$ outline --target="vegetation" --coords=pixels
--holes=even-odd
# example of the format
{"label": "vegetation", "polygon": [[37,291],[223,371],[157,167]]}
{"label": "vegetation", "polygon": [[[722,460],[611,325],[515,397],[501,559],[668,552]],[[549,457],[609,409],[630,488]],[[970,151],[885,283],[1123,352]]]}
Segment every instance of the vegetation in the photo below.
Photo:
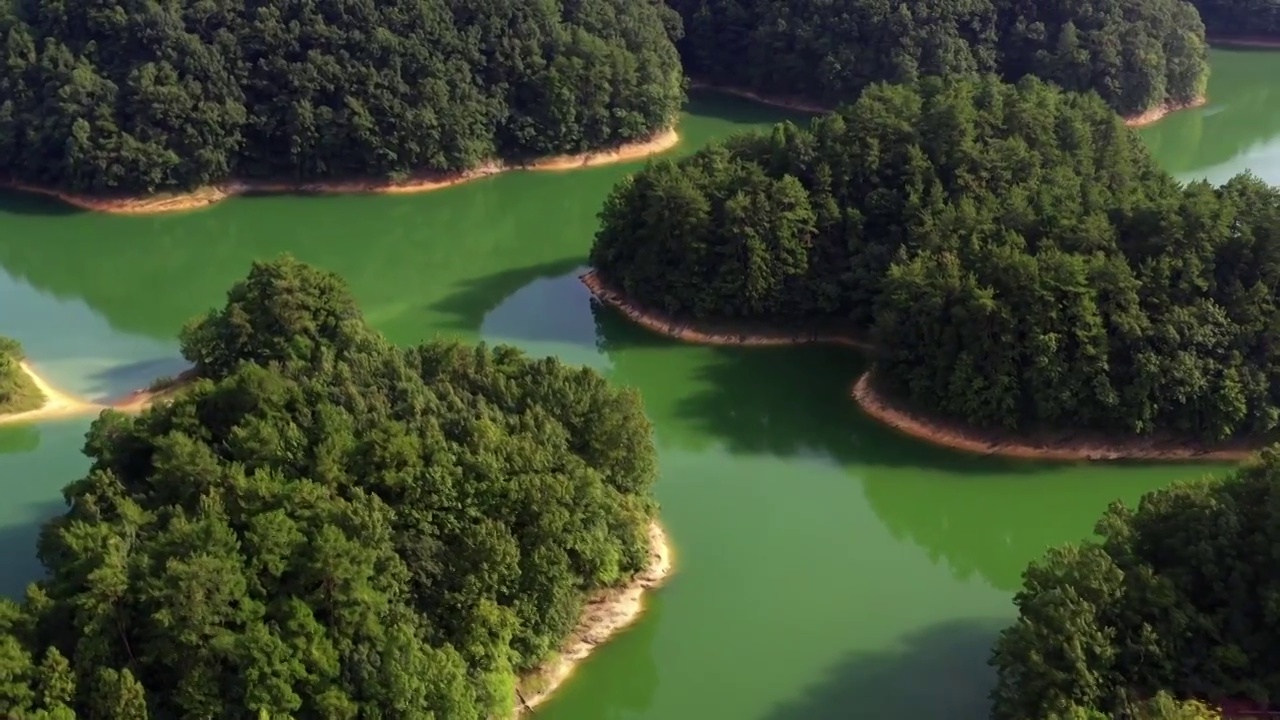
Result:
{"label": "vegetation", "polygon": [[908,82],[922,76],[997,72],[1013,81],[1029,73],[1076,91],[1096,90],[1120,114],[1135,115],[1160,106],[1189,102],[1203,94],[1208,71],[1204,27],[1194,8],[1182,0],[930,0],[912,3],[889,3],[866,0],[773,2],[769,0],[669,0],[683,18],[686,32],[679,46],[688,74],[711,84],[741,87],[772,95],[799,96],[832,106],[854,100],[865,87],[879,81]]}
{"label": "vegetation", "polygon": [[396,176],[418,171],[459,172],[493,159],[578,152],[645,138],[670,124],[683,99],[683,79],[673,41],[680,33],[680,19],[657,0],[550,0],[546,2],[477,2],[473,0],[353,0],[349,2],[158,2],[53,3],[21,1],[0,3],[0,37],[5,38],[0,76],[0,169],[22,182],[88,193],[189,189],[233,177],[306,180],[351,176]]}
{"label": "vegetation", "polygon": [[814,121],[808,130],[780,124],[769,134],[741,135],[678,162],[662,161],[618,185],[606,202],[591,259],[603,279],[641,306],[690,319],[766,321],[785,326],[843,323],[853,332],[864,331],[878,344],[877,382],[882,389],[911,404],[981,427],[1020,431],[1063,426],[1142,435],[1164,430],[1211,440],[1269,433],[1280,423],[1280,361],[1274,352],[1280,309],[1273,291],[1280,279],[1280,192],[1247,175],[1216,188],[1202,182],[1181,186],[1156,166],[1139,140],[1096,97],[1062,92],[1029,77],[1013,87],[990,78],[872,86],[853,106]]}
{"label": "vegetation", "polygon": [[1280,451],[1272,447],[1255,462],[1224,478],[1176,485],[1147,494],[1135,510],[1114,503],[1096,525],[1100,541],[1053,549],[1026,570],[1024,588],[1015,598],[1020,617],[1002,633],[992,657],[999,676],[993,696],[995,720],[1041,717],[1071,704],[1112,714],[1121,711],[1131,698],[1149,696],[1159,690],[1215,701],[1242,700],[1265,703],[1280,696],[1280,667],[1273,651],[1280,629],[1274,608],[1279,586],[1273,564],[1280,493]]}
{"label": "vegetation", "polygon": [[1209,34],[1217,37],[1280,38],[1280,6],[1270,0],[1192,0],[1198,9]]}
{"label": "vegetation", "polygon": [[92,425],[84,449],[93,466],[64,491],[70,509],[43,529],[39,553],[49,578],[29,588],[25,604],[0,601],[0,707],[29,718],[251,717],[488,719],[512,712],[514,676],[548,658],[576,625],[587,593],[622,582],[647,564],[655,461],[650,429],[635,392],[611,389],[595,371],[525,357],[512,348],[466,347],[445,341],[399,350],[366,327],[344,284],[335,277],[287,259],[258,265],[228,293],[227,305],[186,328],[182,349],[205,375],[173,400],[134,417],[108,411]]}
{"label": "vegetation", "polygon": [[20,364],[23,358],[21,346],[14,340],[0,336],[0,415],[29,411],[40,407],[43,402],[42,394],[25,372],[21,368]]}

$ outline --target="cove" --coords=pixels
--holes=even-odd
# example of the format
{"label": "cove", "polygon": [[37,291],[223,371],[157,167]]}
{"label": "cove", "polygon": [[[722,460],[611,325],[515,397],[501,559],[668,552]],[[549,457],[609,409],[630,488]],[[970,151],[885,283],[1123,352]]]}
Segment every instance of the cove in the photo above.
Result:
{"label": "cove", "polygon": [[[838,348],[717,348],[688,346],[650,334],[595,304],[578,281],[601,200],[631,165],[560,174],[511,173],[421,196],[239,198],[195,214],[153,217],[113,217],[75,211],[33,196],[0,195],[0,335],[15,336],[51,382],[93,400],[114,397],[182,369],[173,337],[183,320],[215,304],[254,258],[286,252],[347,277],[371,322],[397,342],[412,343],[438,334],[506,343],[605,369],[615,382],[639,387],[656,428],[663,473],[657,491],[677,554],[678,574],[649,600],[649,613],[627,633],[599,650],[534,717],[557,720],[798,720],[858,717],[983,718],[990,675],[984,663],[994,634],[1013,617],[1010,600],[1024,565],[1049,545],[1084,538],[1106,503],[1214,470],[1215,466],[1046,464],[988,459],[929,448],[864,419],[847,399],[848,384],[864,368],[858,354]],[[1244,166],[1280,183],[1280,94],[1267,85],[1280,69],[1280,53],[1214,51],[1208,106],[1173,115],[1142,132],[1164,164],[1186,180]],[[0,562],[0,592],[13,596],[40,571],[33,557],[37,523],[61,509],[59,489],[86,467],[78,451],[88,420],[0,428],[0,538],[11,551]],[[782,119],[780,112],[722,97],[698,95],[680,127],[684,153],[717,136]]]}

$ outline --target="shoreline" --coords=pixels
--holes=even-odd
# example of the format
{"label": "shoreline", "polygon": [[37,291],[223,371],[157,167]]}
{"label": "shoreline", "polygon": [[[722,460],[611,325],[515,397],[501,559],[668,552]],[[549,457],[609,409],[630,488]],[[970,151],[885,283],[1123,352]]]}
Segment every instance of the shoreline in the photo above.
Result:
{"label": "shoreline", "polygon": [[44,398],[40,407],[30,410],[14,413],[0,414],[0,426],[20,423],[67,418],[96,411],[107,410],[107,406],[86,401],[59,390],[44,379],[27,360],[22,360],[19,364],[20,369],[31,381]]}
{"label": "shoreline", "polygon": [[[966,427],[959,423],[933,420],[912,412],[879,393],[873,386],[872,370],[867,370],[854,382],[850,397],[867,416],[884,425],[931,445],[969,453],[1021,459],[1075,461],[1145,460],[1202,462],[1243,460],[1255,455],[1257,448],[1231,447],[1207,449],[1150,438],[1136,438],[1126,441],[1108,441],[1085,436],[1048,438],[1043,443],[1027,437],[1002,437],[997,434]],[[597,300],[621,312],[634,322],[649,330],[675,339],[697,344],[755,346],[797,345],[819,343],[845,346],[864,351],[875,351],[869,343],[845,336],[801,333],[791,335],[773,332],[731,334],[697,329],[636,306],[621,293],[608,287],[592,269],[579,278]]]}
{"label": "shoreline", "polygon": [[[623,586],[602,591],[587,602],[577,626],[566,641],[557,657],[545,666],[518,680],[514,709],[515,717],[530,713],[552,696],[571,677],[574,670],[599,646],[607,642],[643,615],[645,594],[669,579],[674,568],[673,552],[668,536],[658,520],[653,519],[648,529],[650,560],[649,565]],[[519,686],[530,682],[538,682],[539,690],[522,694]]]}
{"label": "shoreline", "polygon": [[1207,44],[1228,49],[1234,48],[1241,49],[1256,49],[1273,50],[1280,49],[1280,38],[1270,38],[1259,36],[1242,36],[1238,37],[1224,36],[1207,36],[1206,40]]}
{"label": "shoreline", "polygon": [[124,197],[110,198],[78,195],[22,183],[4,183],[2,188],[50,197],[82,210],[120,215],[152,215],[188,211],[206,208],[233,197],[258,194],[399,194],[424,193],[515,170],[557,172],[639,160],[674,148],[680,141],[679,133],[672,126],[646,140],[574,155],[553,156],[521,163],[490,162],[468,171],[453,174],[425,173],[402,181],[380,180],[352,180],[325,182],[288,183],[232,180],[183,193],[168,193],[142,197]]}
{"label": "shoreline", "polygon": [[797,112],[817,114],[824,114],[836,111],[834,107],[828,107],[815,104],[798,97],[787,97],[763,95],[754,91],[739,87],[718,85],[691,80],[689,85],[690,89],[709,91],[734,96],[764,105]]}
{"label": "shoreline", "polygon": [[1190,102],[1168,102],[1139,114],[1128,116],[1123,118],[1125,125],[1131,128],[1141,128],[1154,124],[1174,112],[1201,107],[1207,104],[1208,100],[1207,96],[1202,94]]}
{"label": "shoreline", "polygon": [[713,328],[709,326],[699,327],[667,317],[662,314],[637,307],[621,293],[606,285],[593,269],[578,277],[595,298],[621,312],[636,324],[659,334],[693,344],[728,346],[786,346],[808,344],[822,344],[842,346],[867,351],[874,350],[871,344],[853,337],[834,333],[800,331],[791,333],[772,332],[758,329]]}

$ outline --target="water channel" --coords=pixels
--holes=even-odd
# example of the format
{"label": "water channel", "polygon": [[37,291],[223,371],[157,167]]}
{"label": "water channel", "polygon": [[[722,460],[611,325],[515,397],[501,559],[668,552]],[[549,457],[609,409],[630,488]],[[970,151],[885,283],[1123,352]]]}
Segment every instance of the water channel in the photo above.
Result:
{"label": "water channel", "polygon": [[[848,717],[983,718],[991,675],[985,663],[993,636],[1010,620],[1021,568],[1050,545],[1084,538],[1107,503],[1218,469],[1211,466],[1044,464],[975,458],[919,445],[865,420],[845,396],[863,361],[837,349],[725,349],[686,346],[647,334],[594,304],[575,278],[589,248],[601,200],[632,165],[559,173],[516,173],[420,196],[242,198],[187,216],[129,218],[77,212],[38,198],[0,193],[0,334],[18,338],[47,378],[90,399],[115,396],[182,369],[174,336],[185,319],[217,303],[253,260],[286,252],[339,273],[350,282],[370,321],[397,342],[413,343],[439,334],[518,346],[601,368],[616,382],[640,388],[656,428],[663,473],[657,492],[678,553],[679,574],[652,598],[646,618],[596,654],[537,716],[542,720],[817,720]],[[1219,181],[1246,169],[1275,184],[1280,176],[1280,53],[1214,51],[1209,105],[1177,114],[1142,132],[1162,163],[1181,178]],[[33,555],[39,523],[61,510],[60,488],[88,465],[78,453],[88,419],[0,429],[0,592],[15,597],[41,570]],[[780,112],[726,98],[698,94],[686,109],[679,152],[690,152],[710,139],[784,118]]]}

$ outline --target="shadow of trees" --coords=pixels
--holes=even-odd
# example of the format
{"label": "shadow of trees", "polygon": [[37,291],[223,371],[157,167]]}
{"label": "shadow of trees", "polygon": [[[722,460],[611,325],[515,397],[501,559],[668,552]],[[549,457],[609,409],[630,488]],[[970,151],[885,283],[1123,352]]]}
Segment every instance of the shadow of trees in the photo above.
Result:
{"label": "shadow of trees", "polygon": [[17,600],[21,599],[28,584],[44,576],[44,568],[36,556],[37,543],[41,529],[48,520],[66,511],[64,502],[51,500],[21,505],[7,510],[28,519],[12,524],[0,526],[0,545],[4,550],[0,555],[0,595]]}
{"label": "shadow of trees", "polygon": [[0,188],[0,214],[47,216],[61,216],[84,213],[86,211],[46,195],[17,190]]}
{"label": "shadow of trees", "polygon": [[853,656],[836,666],[827,678],[797,698],[773,709],[763,716],[763,720],[932,720],[986,720],[989,707],[988,694],[994,682],[994,672],[986,663],[996,637],[1006,622],[983,619],[954,621],[930,627],[908,637],[900,649]]}

